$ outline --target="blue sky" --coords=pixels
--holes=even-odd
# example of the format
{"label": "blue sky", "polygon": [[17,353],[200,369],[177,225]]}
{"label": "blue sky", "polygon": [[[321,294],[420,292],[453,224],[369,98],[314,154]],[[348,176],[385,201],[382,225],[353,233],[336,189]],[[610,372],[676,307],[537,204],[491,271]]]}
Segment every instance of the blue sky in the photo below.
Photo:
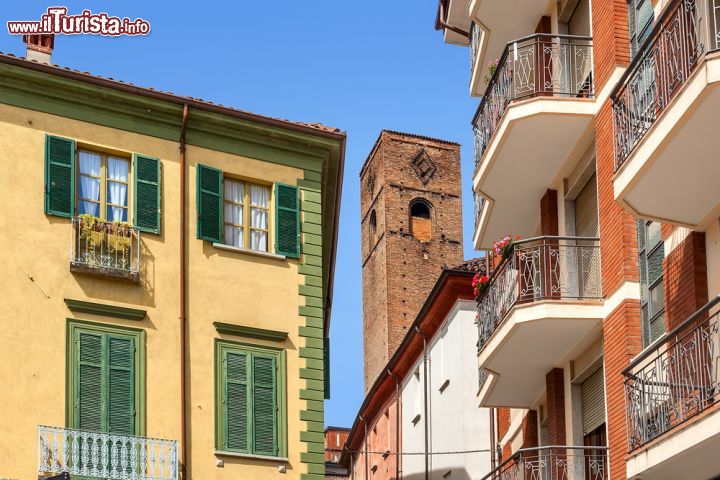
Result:
{"label": "blue sky", "polygon": [[[441,33],[433,29],[437,0],[369,0],[259,1],[152,2],[147,0],[42,2],[26,0],[22,2],[4,2],[0,16],[3,26],[7,20],[37,20],[48,6],[67,5],[72,15],[85,8],[122,17],[142,17],[151,23],[152,33],[147,37],[104,38],[91,36],[57,37],[53,63],[154,88],[197,97],[267,115],[305,121],[317,121],[344,129],[348,135],[331,334],[331,375],[332,399],[326,402],[326,425],[350,426],[363,399],[362,320],[358,173],[380,130],[386,128],[444,138],[461,143],[465,256],[471,258],[472,214],[471,179],[473,159],[470,122],[478,101],[469,97],[469,49],[443,44]],[[24,56],[24,47],[20,38],[0,34],[0,51]]]}

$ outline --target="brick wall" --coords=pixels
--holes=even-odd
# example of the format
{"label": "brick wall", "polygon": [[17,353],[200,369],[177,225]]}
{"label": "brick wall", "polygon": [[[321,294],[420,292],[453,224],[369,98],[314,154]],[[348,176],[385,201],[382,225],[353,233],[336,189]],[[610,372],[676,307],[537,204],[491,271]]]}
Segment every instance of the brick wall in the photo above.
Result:
{"label": "brick wall", "polygon": [[541,235],[557,236],[559,234],[558,221],[558,214],[557,191],[555,190],[548,189],[541,199],[540,205],[541,215]]}
{"label": "brick wall", "polygon": [[607,409],[610,476],[613,480],[622,480],[626,478],[625,462],[627,454],[627,438],[624,384],[624,377],[620,372],[626,367],[630,360],[642,350],[642,333],[641,328],[640,305],[639,301],[626,299],[606,318],[603,325],[604,345],[604,360],[605,382]]}
{"label": "brick wall", "polygon": [[338,462],[344,445],[348,437],[349,433],[349,429],[328,427],[325,431],[325,461],[334,462]]}
{"label": "brick wall", "polygon": [[663,274],[665,293],[665,316],[668,332],[684,321],[708,301],[708,289],[707,268],[705,246],[705,234],[701,232],[691,232],[677,247],[667,254],[663,262]]}
{"label": "brick wall", "polygon": [[591,5],[592,13],[593,49],[595,91],[599,92],[606,83],[616,66],[627,66],[630,58],[627,13],[627,0],[594,0]]}
{"label": "brick wall", "polygon": [[[457,265],[463,261],[460,159],[460,146],[454,143],[399,133],[382,131],[360,174],[363,283],[363,311],[365,390],[367,391],[402,341],[445,265]],[[412,234],[409,207],[412,202],[421,198],[431,206],[431,225],[418,236]],[[377,231],[372,234],[369,221],[370,213],[376,211]]]}
{"label": "brick wall", "polygon": [[510,408],[497,408],[496,411],[497,417],[497,421],[498,441],[502,439],[508,431],[510,426]]}
{"label": "brick wall", "polygon": [[539,446],[538,435],[538,419],[536,410],[529,410],[523,418],[521,428],[523,439],[522,448],[530,448]]}
{"label": "brick wall", "polygon": [[566,445],[564,382],[564,374],[563,369],[557,368],[553,368],[546,376],[547,421],[548,445]]}

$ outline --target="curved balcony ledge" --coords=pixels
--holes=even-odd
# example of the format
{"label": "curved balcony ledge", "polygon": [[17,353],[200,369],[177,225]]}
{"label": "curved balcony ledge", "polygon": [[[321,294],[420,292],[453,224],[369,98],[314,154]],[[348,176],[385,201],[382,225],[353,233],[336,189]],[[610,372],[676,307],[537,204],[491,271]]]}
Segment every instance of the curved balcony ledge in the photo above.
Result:
{"label": "curved balcony ledge", "polygon": [[545,374],[568,358],[572,358],[592,343],[600,333],[604,316],[603,302],[598,300],[560,301],[547,300],[530,304],[515,306],[504,321],[493,333],[479,353],[479,366],[489,372],[491,377],[485,383],[481,391],[480,404],[485,407],[505,407],[530,408],[545,387]]}
{"label": "curved balcony ledge", "polygon": [[582,98],[537,97],[513,102],[509,105],[495,133],[491,139],[477,167],[473,181],[474,190],[485,199],[474,236],[475,249],[491,249],[494,241],[509,232],[514,232],[524,237],[531,235],[537,220],[537,204],[546,190],[557,178],[568,174],[575,162],[591,145],[593,124],[597,108],[594,98]]}
{"label": "curved balcony ledge", "polygon": [[717,123],[717,114],[720,110],[720,51],[708,56],[692,75],[684,86],[619,167],[614,178],[615,199],[635,216],[695,228],[718,216],[720,208],[720,192],[717,188],[716,179],[720,177],[720,162],[715,161],[720,144]]}

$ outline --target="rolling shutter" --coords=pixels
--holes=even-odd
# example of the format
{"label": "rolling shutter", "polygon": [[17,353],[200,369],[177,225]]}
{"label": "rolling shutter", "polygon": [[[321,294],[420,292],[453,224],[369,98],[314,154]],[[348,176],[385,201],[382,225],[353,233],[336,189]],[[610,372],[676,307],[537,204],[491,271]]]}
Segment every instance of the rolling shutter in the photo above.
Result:
{"label": "rolling shutter", "polygon": [[222,242],[222,203],[223,199],[222,188],[222,180],[223,176],[222,171],[202,165],[197,165],[197,184],[196,200],[197,214],[197,238],[205,240],[220,243]]}
{"label": "rolling shutter", "polygon": [[596,183],[596,175],[594,174],[588,181],[576,197],[575,202],[575,235],[579,237],[596,237],[599,235],[597,190]]}
{"label": "rolling shutter", "polygon": [[159,159],[135,154],[134,159],[134,164],[135,182],[134,186],[135,226],[142,231],[152,233],[159,234],[161,229],[161,176],[160,163]]}
{"label": "rolling shutter", "polygon": [[276,412],[277,412],[275,385],[275,358],[253,355],[253,441],[254,453],[260,455],[269,455],[273,456],[277,454]]}
{"label": "rolling shutter", "polygon": [[224,447],[230,450],[247,452],[249,449],[248,442],[249,435],[248,426],[248,354],[233,352],[225,352],[225,406],[226,430]]}
{"label": "rolling shutter", "polygon": [[85,430],[94,431],[102,431],[103,427],[102,416],[102,361],[103,357],[102,336],[97,334],[83,332],[78,334],[76,341],[79,349],[77,370],[78,374],[78,398],[76,399],[77,423],[74,427]]}
{"label": "rolling shutter", "polygon": [[108,360],[108,397],[107,428],[108,432],[127,435],[135,434],[134,356],[135,352],[133,339],[128,337],[107,336]]}
{"label": "rolling shutter", "polygon": [[276,221],[276,253],[293,258],[299,258],[300,254],[300,233],[299,210],[299,193],[298,188],[294,186],[277,183],[275,187]]}
{"label": "rolling shutter", "polygon": [[64,217],[71,217],[74,212],[74,176],[75,144],[73,140],[47,135],[45,146],[45,181],[44,210],[46,214]]}
{"label": "rolling shutter", "polygon": [[589,0],[580,0],[577,5],[568,22],[568,33],[571,35],[586,36],[591,36],[590,7]]}
{"label": "rolling shutter", "polygon": [[594,430],[605,422],[604,382],[603,373],[603,368],[601,367],[587,378],[581,385],[582,409],[582,414],[583,436]]}

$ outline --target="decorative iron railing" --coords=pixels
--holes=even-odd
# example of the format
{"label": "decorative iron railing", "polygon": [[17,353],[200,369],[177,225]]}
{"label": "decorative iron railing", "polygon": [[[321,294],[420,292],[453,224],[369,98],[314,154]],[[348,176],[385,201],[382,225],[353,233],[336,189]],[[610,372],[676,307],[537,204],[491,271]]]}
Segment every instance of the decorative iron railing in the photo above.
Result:
{"label": "decorative iron railing", "polygon": [[475,230],[478,227],[484,206],[485,200],[479,193],[475,192],[473,194],[474,204],[474,208]]}
{"label": "decorative iron railing", "polygon": [[720,301],[720,297],[716,297],[680,325],[657,340],[652,347],[646,350],[624,370],[627,413],[628,443],[630,452],[670,430],[720,401],[720,330],[717,312],[709,314]]}
{"label": "decorative iron railing", "polygon": [[66,472],[73,476],[77,475],[82,477],[115,480],[178,480],[177,441],[125,435],[120,435],[46,426],[38,426],[38,475],[58,474]]}
{"label": "decorative iron railing", "polygon": [[117,277],[135,281],[139,280],[140,268],[140,233],[138,229],[124,223],[106,221],[85,215],[72,218],[72,232],[70,250],[70,258],[71,270]]}
{"label": "decorative iron railing", "polygon": [[536,34],[507,43],[489,83],[472,122],[475,136],[475,157],[477,166],[510,102],[531,97],[575,97],[584,98],[593,96],[592,61],[592,37],[542,34]]}
{"label": "decorative iron railing", "polygon": [[489,277],[489,284],[478,294],[478,323],[479,333],[478,350],[482,349],[492,334],[515,305],[530,303],[543,300],[595,300],[601,298],[599,238],[586,237],[560,237],[544,236],[515,242],[511,253],[494,270]]}
{"label": "decorative iron railing", "polygon": [[563,446],[544,446],[544,447],[520,449],[513,455],[501,463],[495,470],[484,476],[481,480],[606,480],[608,473],[608,464],[607,447]]}
{"label": "decorative iron railing", "polygon": [[479,60],[478,56],[479,52],[481,33],[480,27],[478,27],[476,23],[472,22],[470,29],[470,53],[471,57],[470,62],[470,79],[472,80],[473,73],[475,72],[476,65]]}
{"label": "decorative iron railing", "polygon": [[684,85],[703,58],[706,52],[720,48],[720,0],[682,0],[674,0],[664,11],[646,40],[611,94],[615,129],[615,171],[619,169]]}

